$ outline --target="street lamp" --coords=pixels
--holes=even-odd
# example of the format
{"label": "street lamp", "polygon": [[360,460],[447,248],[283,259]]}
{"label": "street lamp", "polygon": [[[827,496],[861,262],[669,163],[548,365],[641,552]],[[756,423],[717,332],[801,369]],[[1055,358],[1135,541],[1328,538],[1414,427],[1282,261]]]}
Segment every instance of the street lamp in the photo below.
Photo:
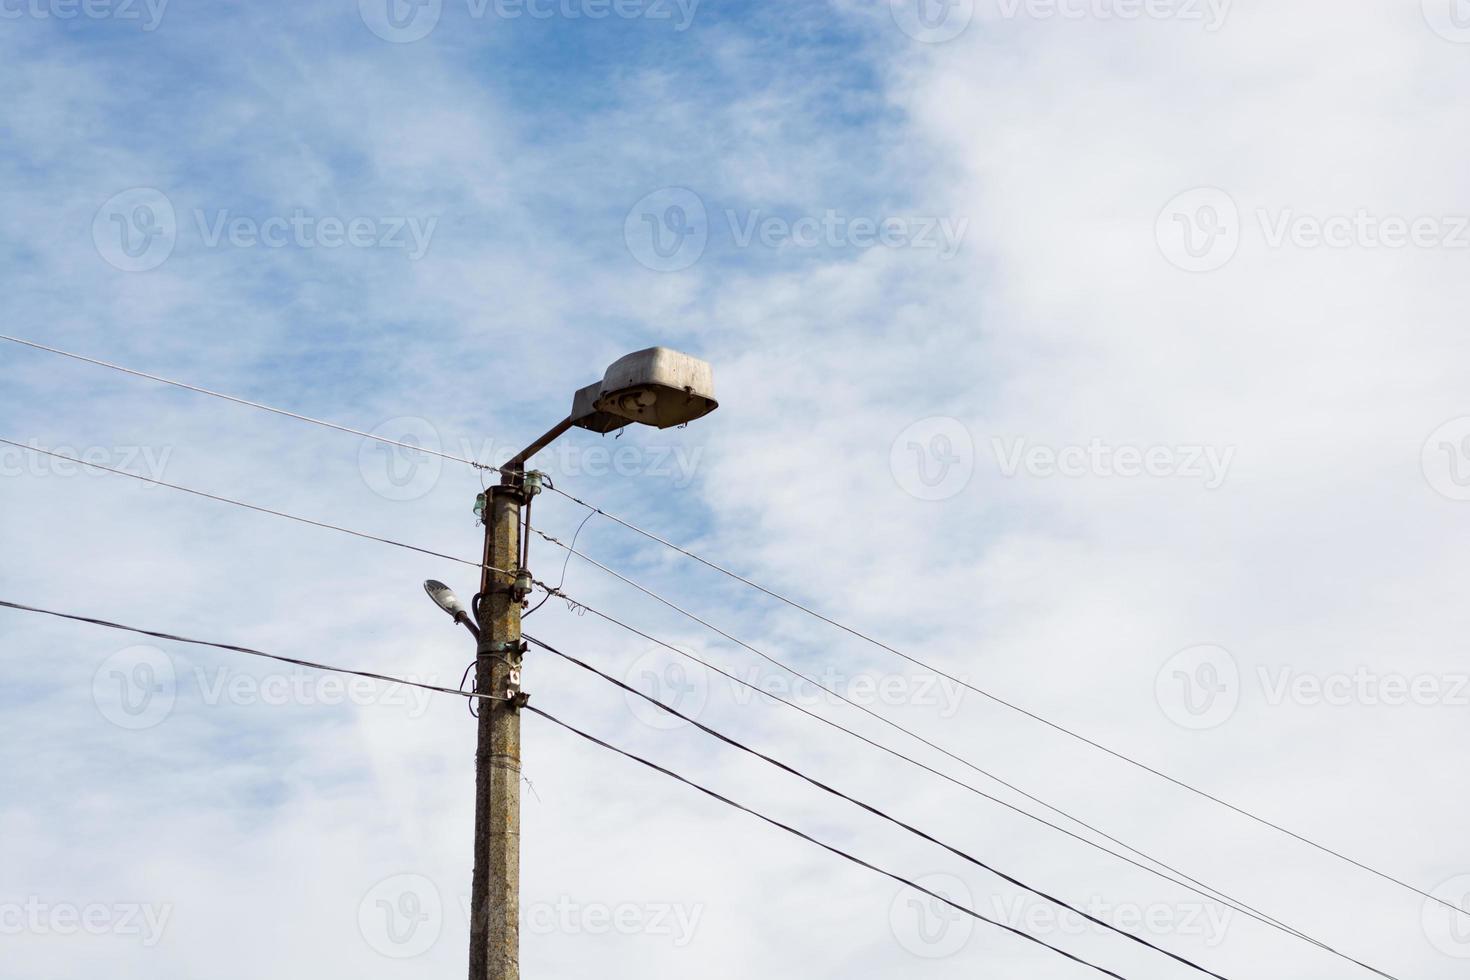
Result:
{"label": "street lamp", "polygon": [[571,428],[579,427],[603,434],[620,429],[635,422],[663,429],[687,424],[712,412],[719,405],[714,397],[712,368],[707,362],[668,348],[656,347],[625,355],[609,366],[602,380],[577,391],[568,417],[506,463],[504,469],[517,474],[529,459]]}
{"label": "street lamp", "polygon": [[520,628],[521,608],[532,579],[522,566],[521,510],[540,489],[540,480],[526,480],[525,466],[533,456],[575,426],[603,434],[637,423],[663,429],[687,424],[717,409],[711,367],[707,362],[668,348],[656,347],[628,354],[612,363],[600,381],[574,392],[570,415],[501,467],[501,482],[476,509],[486,526],[481,587],[470,613],[447,586],[433,580],[425,583],[426,591],[437,605],[477,638],[476,690],[489,697],[479,713],[476,761],[476,809],[470,931],[470,980],[518,980],[520,784],[520,708],[528,698],[521,690],[521,667],[525,650]]}
{"label": "street lamp", "polygon": [[478,627],[472,620],[469,613],[454,592],[444,583],[434,580],[429,580],[424,583],[424,588],[432,600],[444,611],[452,617],[455,623],[464,625],[478,640],[480,633]]}

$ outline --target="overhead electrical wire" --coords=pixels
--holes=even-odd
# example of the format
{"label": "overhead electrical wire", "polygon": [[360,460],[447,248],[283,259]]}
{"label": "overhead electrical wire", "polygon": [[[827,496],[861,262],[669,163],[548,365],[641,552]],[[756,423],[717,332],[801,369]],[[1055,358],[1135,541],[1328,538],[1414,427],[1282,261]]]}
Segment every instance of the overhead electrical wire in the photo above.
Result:
{"label": "overhead electrical wire", "polygon": [[717,730],[581,660],[527,634],[522,637],[534,645],[653,705],[660,710],[689,724],[730,746],[755,757],[833,796],[837,797],[948,851],[958,857],[993,874],[1011,884],[1027,891],[1094,924],[1166,956],[1207,976],[1222,980],[1227,978],[1124,929],[1089,914],[1063,900],[1038,889],[1006,873],[962,850],[936,838],[926,832],[871,805],[855,798]]}
{"label": "overhead electrical wire", "polygon": [[684,784],[708,796],[864,868],[875,872],[931,897],[963,914],[997,927],[1116,980],[1127,980],[1119,974],[1075,955],[1019,929],[990,918],[894,872],[888,871],[716,792],[660,765],[611,744],[571,725],[530,704],[522,709],[548,721],[585,740],[611,751]]}
{"label": "overhead electrical wire", "polygon": [[[644,537],[681,554],[766,595],[908,661],[1093,748],[1200,797],[1458,913],[1470,917],[1470,910],[1438,897],[1394,875],[1360,861],[1271,820],[1111,748],[984,689],[963,680],[743,576],[553,485],[550,490]],[[500,472],[499,468],[471,459],[382,437],[367,432],[101,360],[13,336],[0,334],[1,340],[134,376],[376,441],[470,465],[478,469]]]}
{"label": "overhead electrical wire", "polygon": [[508,699],[427,684],[397,677],[288,657],[246,647],[190,638],[174,634],[124,625],[106,620],[61,612],[0,599],[0,607],[33,613],[185,644],[208,647],[259,657],[304,667],[345,674],[446,694],[456,695],[473,700],[504,701]]}
{"label": "overhead electrical wire", "polygon": [[[869,870],[876,872],[932,897],[964,914],[995,926],[1076,963],[1118,980],[1128,980],[1124,976],[1086,960],[1024,931],[984,916],[977,912],[894,872],[888,871],[700,785],[680,775],[605,742],[527,703],[520,710],[532,713],[578,736],[640,763],[741,811]],[[328,665],[269,653],[241,646],[189,638],[165,632],[129,626],[101,619],[56,611],[0,599],[0,607],[29,612],[170,641],[213,648],[255,656],[306,667],[359,676],[477,700],[506,700],[489,696],[410,681],[405,679]]]}
{"label": "overhead electrical wire", "polygon": [[1119,845],[1181,877],[1176,878],[1124,854],[1112,850],[1079,834],[866,736],[808,708],[740,677],[560,591],[556,593],[576,609],[584,611],[724,677],[733,683],[846,734],[870,746],[1043,826],[1207,900],[1221,905],[1292,938],[1305,942],[1352,964],[1384,977],[1391,976],[1210,886],[1191,878],[1170,865],[1126,844]]}
{"label": "overhead electrical wire", "polygon": [[1228,897],[1180,870],[1132,846],[1083,819],[1040,798],[1005,779],[878,712],[857,702],[773,656],[734,636],[672,601],[585,554],[577,551],[552,536],[533,528],[534,532],[548,542],[569,552],[740,647],[760,657],[786,673],[805,682],[890,727],[1039,805],[1136,854],[1222,897]]}
{"label": "overhead electrical wire", "polygon": [[422,446],[398,441],[328,421],[319,419],[179,381],[132,369],[113,363],[8,335],[0,335],[1,340],[117,371],[129,375],[224,400],[233,403],[354,435],[374,441],[466,464],[481,469],[499,472],[498,468],[464,457],[457,456]]}
{"label": "overhead electrical wire", "polygon": [[[1000,804],[1018,813],[1111,855],[1158,876],[1167,881],[1198,893],[1212,901],[1217,901],[1249,917],[1301,939],[1381,975],[1388,976],[1343,954],[1287,925],[1254,909],[1203,883],[1127,844],[1098,831],[1080,820],[1076,822],[1144,858],[1157,864],[1206,890],[1208,894],[1150,868],[1124,855],[1118,854],[1063,828],[1049,822],[1015,806],[915,760],[812,712],[794,703],[777,698],[780,702],[796,708],[811,717],[831,725],[864,742],[907,761],[931,773],[972,791],[984,798]],[[84,461],[68,456],[6,440],[0,438],[0,444],[8,444],[22,449],[41,453],[122,476],[130,477],[150,484],[157,485],[269,515],[275,516],[320,528],[337,531],[357,537],[438,557],[476,567],[486,568],[509,575],[505,570],[448,555],[338,526],[312,520],[254,505],[241,501],[150,478],[126,471]],[[587,606],[568,596],[557,587],[552,587],[539,580],[533,580],[535,585],[545,591],[548,599],[553,596],[560,596],[576,606],[658,643],[662,642]],[[765,690],[747,683],[717,668],[674,647],[668,647],[679,653],[746,686],[757,692],[770,696]],[[441,689],[448,693],[468,694],[472,698],[483,697],[472,692],[451,692],[447,689]],[[1055,810],[1050,804],[1037,800],[1042,805]],[[1056,810],[1071,819],[1077,820],[1062,811]]]}
{"label": "overhead electrical wire", "polygon": [[870,635],[831,618],[799,602],[766,587],[565,491],[552,486],[552,490],[584,508],[751,588],[947,680],[1121,761],[1247,818],[1469,918],[1470,910],[1438,897],[1394,875],[1371,866],[1147,764],[1118,751],[902,651]]}
{"label": "overhead electrical wire", "polygon": [[318,528],[337,532],[477,568],[485,568],[505,574],[513,574],[481,563],[394,540],[252,504],[239,500],[159,480],[139,474],[1,438],[0,444],[7,445],[162,487]]}

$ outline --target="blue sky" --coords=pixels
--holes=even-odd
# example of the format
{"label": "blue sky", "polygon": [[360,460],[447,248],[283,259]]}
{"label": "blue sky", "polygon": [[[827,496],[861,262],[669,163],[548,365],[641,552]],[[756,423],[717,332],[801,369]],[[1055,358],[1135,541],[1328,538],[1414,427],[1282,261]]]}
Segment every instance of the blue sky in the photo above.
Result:
{"label": "blue sky", "polygon": [[[417,40],[381,36],[385,3],[237,4],[102,5],[68,20],[64,0],[0,4],[2,332],[490,463],[526,445],[620,354],[661,343],[711,360],[721,409],[685,430],[570,435],[538,461],[559,486],[1031,709],[1456,901],[1470,892],[1462,812],[1465,446],[1463,229],[1467,46],[1448,3],[1164,3],[1129,17],[1107,0],[936,2],[823,2],[675,4],[631,3],[632,17],[505,16],[458,1],[395,8]],[[355,689],[232,655],[7,613],[0,615],[0,975],[137,977],[414,976],[464,968],[474,725],[460,702],[376,686]],[[896,888],[530,719],[526,723],[525,974],[1080,977],[1085,971],[981,925],[971,929]],[[7,450],[0,452],[0,597],[453,686],[472,654],[419,588],[430,577],[470,593],[475,570]],[[1008,780],[1394,974],[1456,976],[1470,943],[1422,900],[1141,775],[595,517],[577,547],[757,647],[818,675]],[[473,559],[476,470],[3,343],[0,437]],[[701,717],[1113,920],[1145,915],[1149,937],[1233,975],[1347,976],[1343,964],[1147,875],[694,670],[673,654],[553,600],[526,629],[656,693],[693,698]],[[533,656],[526,683],[541,708],[1137,979],[1176,976],[1175,966],[1104,933],[1076,928],[982,874],[640,709],[585,673]],[[572,558],[567,592],[776,693],[789,681],[748,652]],[[1031,810],[1024,799],[836,704],[801,703]],[[553,494],[535,504],[536,524],[568,541],[587,511]],[[53,913],[101,907],[99,934],[62,933]],[[532,570],[556,582],[564,555],[537,540]],[[1395,223],[1421,223],[1422,243],[1385,246]]]}

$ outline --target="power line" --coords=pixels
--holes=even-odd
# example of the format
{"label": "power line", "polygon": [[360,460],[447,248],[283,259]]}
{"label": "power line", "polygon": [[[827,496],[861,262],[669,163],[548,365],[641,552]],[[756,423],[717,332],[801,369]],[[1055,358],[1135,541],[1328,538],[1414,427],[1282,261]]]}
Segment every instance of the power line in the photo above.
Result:
{"label": "power line", "polygon": [[[227,497],[171,483],[44,449],[0,438],[0,444],[7,445],[148,483],[200,497],[322,529],[326,529],[430,556],[479,568],[489,567],[473,561],[359,531],[274,510]],[[493,567],[491,571],[513,574]]]}
{"label": "power line", "polygon": [[[465,698],[470,701],[504,701],[505,699],[489,695],[481,694],[477,692],[469,692],[432,685],[377,673],[346,668],[295,658],[274,654],[251,648],[235,645],[197,639],[161,631],[150,630],[138,627],[130,626],[98,618],[82,616],[28,605],[5,600],[0,600],[0,607],[8,608],[16,610],[34,613],[47,616],[101,627],[115,630],[122,631],[164,640],[192,645],[208,647],[233,652],[270,659],[276,661],[314,669],[318,669],[357,676],[391,683],[402,684],[406,686],[422,689],[437,693],[450,694]],[[1343,956],[1343,954],[1338,953],[1330,948],[1313,940],[1306,940],[1320,946],[1328,951],[1336,953],[1336,955]],[[897,877],[887,872],[882,871],[881,869],[873,868],[881,873],[887,874],[891,877]],[[573,729],[569,729],[587,738],[591,739],[591,736],[586,735]],[[536,711],[531,706],[527,705],[526,710]],[[955,906],[970,914],[975,914],[963,909],[963,907]],[[942,896],[934,896],[936,897],[948,903]],[[1379,971],[1373,970],[1383,976],[1387,977],[1387,974],[1383,974]],[[616,751],[620,751],[611,746],[605,746]],[[1349,957],[1343,957],[1357,963],[1359,961],[1353,960]],[[563,724],[563,727],[569,727],[558,721],[557,724]],[[926,891],[918,886],[913,886],[918,888],[922,891]],[[538,645],[543,645],[538,640]],[[1166,876],[1164,880],[1170,880]],[[1254,918],[1260,918],[1257,916],[1251,916]],[[1002,925],[1002,928],[1010,928]],[[554,718],[549,720],[557,721]],[[1063,830],[1064,833],[1071,833]],[[1084,843],[1091,843],[1084,840]],[[869,864],[864,866],[872,867]],[[1151,870],[1144,867],[1144,870]],[[1047,945],[1044,942],[1040,945]],[[905,885],[909,882],[904,881]],[[1023,932],[1018,934],[1025,935]],[[786,704],[791,702],[782,702]],[[783,829],[790,829],[784,827],[783,825]],[[1008,803],[1004,805],[1010,806]],[[1023,813],[1025,811],[1017,811]],[[1179,884],[1177,881],[1173,883]],[[1365,965],[1360,963],[1357,965]],[[799,707],[793,704],[794,707]],[[606,744],[599,742],[599,744]],[[1070,835],[1075,837],[1077,835]],[[1367,967],[1371,970],[1373,968]],[[759,814],[753,814],[759,816]],[[1027,938],[1033,938],[1028,936]]]}
{"label": "power line", "polygon": [[524,709],[582,738],[671,778],[704,794],[855,864],[889,878],[935,899],[970,917],[997,927],[1062,956],[1071,961],[1118,980],[1127,980],[1121,975],[1061,949],[1019,929],[986,917],[975,911],[896,873],[881,868],[720,794],[651,761],[624,750],[572,726],[533,706],[527,705]]}
{"label": "power line", "polygon": [[[14,442],[10,440],[0,439],[0,444],[10,445],[25,450],[39,453],[122,476],[129,477],[147,483],[164,487],[219,502],[241,507],[256,512],[278,517],[311,526],[335,531],[375,542],[380,543],[479,568],[486,568],[490,566],[412,545],[350,529],[317,521],[262,507],[234,499],[158,480],[123,470],[117,469],[100,464],[88,462],[47,450]],[[1190,882],[1212,893],[1209,897],[1213,900],[1218,900],[1242,913],[1263,923],[1282,930],[1330,951],[1336,952],[1329,947],[1309,937],[1271,917],[1259,912],[1248,905],[1204,884],[1181,871],[1112,836],[1061,810],[1023,791],[956,756],[955,758],[976,770],[1039,804],[1048,808],[1076,822],[1080,825],[1132,852],[1171,871]],[[1043,823],[1078,840],[1095,847],[1100,846],[1073,833],[1041,819],[995,797],[984,793],[978,789],[912,759],[841,726],[835,726],[867,743],[906,760],[932,773],[966,788],[988,799],[1006,806],[1032,819],[1039,820]],[[741,642],[674,605],[603,565],[578,552],[573,551],[555,539],[533,528],[538,534],[555,544],[568,550],[570,555],[575,554],[634,586],[696,620],[742,646],[747,646]],[[1110,854],[1151,873],[1158,874],[1155,870],[1105,848],[1098,848]],[[548,598],[552,595],[564,595],[559,588],[551,587],[536,579],[535,584],[547,593]],[[824,687],[816,682],[797,672],[790,671],[795,675],[846,701],[848,700]],[[783,701],[828,724],[834,724],[824,717],[802,709],[797,705]],[[1193,891],[1198,890],[1165,875],[1159,875],[1164,879]],[[587,607],[583,606],[601,617],[629,629],[631,628]],[[790,672],[789,668],[770,657],[765,658]],[[889,724],[894,724],[876,713],[875,716]],[[933,744],[914,734],[914,737],[932,746]],[[491,570],[507,574],[512,574],[504,570],[492,568]],[[948,755],[953,755],[935,745],[934,747]],[[759,688],[751,687],[764,694],[768,693]],[[907,729],[894,725],[902,731],[909,733]],[[707,668],[717,670],[710,665],[704,664]],[[1345,955],[1345,959],[1358,963]],[[725,674],[733,679],[739,681],[731,675]],[[862,708],[869,713],[874,714],[868,709]],[[753,648],[747,647],[755,652]]]}
{"label": "power line", "polygon": [[481,469],[499,472],[497,467],[425,447],[397,441],[345,426],[171,379],[128,368],[123,366],[8,335],[0,335],[0,339],[130,375],[290,418],[329,428],[375,441],[465,464]]}
{"label": "power line", "polygon": [[180,643],[214,648],[273,660],[299,666],[362,677],[440,693],[456,695],[473,700],[504,701],[508,699],[427,684],[396,677],[283,656],[245,647],[190,638],[168,633],[129,626],[105,620],[40,608],[0,599],[0,607],[34,613]]}
{"label": "power line", "polygon": [[577,504],[661,545],[671,549],[717,572],[926,670],[1117,759],[1267,827],[1458,913],[1470,917],[1470,911],[1438,897],[1391,874],[1378,869],[1155,768],[923,661],[861,631],[828,617],[805,605],[759,584],[668,540],[553,486],[552,490]]}
{"label": "power line", "polygon": [[1076,914],[1090,922],[1164,955],[1217,980],[1228,980],[1223,976],[1123,929],[1095,917],[1058,898],[1025,883],[973,856],[932,836],[926,832],[831,786],[700,722],[675,708],[607,674],[588,663],[527,634],[522,634],[527,641],[676,717],[728,745],[762,760],[779,769],[797,777],[831,795],[846,801],[933,844],[1051,903]]}
{"label": "power line", "polygon": [[[884,875],[926,894],[968,915],[1003,929],[1082,965],[1089,967],[1117,980],[1128,980],[1121,975],[1091,963],[1020,930],[986,917],[894,873],[880,868],[701,786],[679,775],[610,745],[530,705],[523,708],[571,732],[665,774],[710,796],[861,866]],[[202,640],[125,625],[105,620],[55,611],[0,599],[0,607],[29,612],[170,641],[225,650],[305,667],[358,676],[478,700],[506,700],[501,698],[426,684],[380,674],[323,664],[269,653],[247,647]]]}
{"label": "power line", "polygon": [[853,737],[868,745],[974,794],[1169,883],[1191,892],[1208,901],[1215,902],[1295,939],[1303,941],[1381,976],[1388,975],[1220,891],[1188,877],[1177,869],[1126,844],[1119,845],[1178,875],[1184,880],[1176,879],[1125,854],[1121,854],[1033,813],[844,726],[797,703],[749,682],[713,664],[561,592],[555,592],[575,608],[592,614],[607,622],[681,656],[751,691]]}
{"label": "power line", "polygon": [[552,536],[533,528],[537,534],[547,541],[574,554],[610,575],[731,642],[755,654],[785,672],[834,697],[951,759],[1015,792],[1029,800],[1144,858],[1161,866],[1205,889],[1223,897],[1229,897],[1178,869],[1132,846],[1075,815],[1046,801],[891,719],[821,683],[817,680],[723,630],[697,615],[581,552],[576,551]]}
{"label": "power line", "polygon": [[[1470,918],[1470,911],[1444,900],[1391,874],[1378,869],[1122,753],[899,650],[859,630],[835,620],[582,499],[548,484],[549,488],[577,504],[659,544],[669,548],[747,586],[957,684],[992,701],[1189,792],[1454,911]],[[115,371],[358,436],[389,445],[433,455],[480,469],[499,472],[499,468],[470,459],[382,437],[363,431],[97,359],[7,335],[0,335],[0,339]]]}

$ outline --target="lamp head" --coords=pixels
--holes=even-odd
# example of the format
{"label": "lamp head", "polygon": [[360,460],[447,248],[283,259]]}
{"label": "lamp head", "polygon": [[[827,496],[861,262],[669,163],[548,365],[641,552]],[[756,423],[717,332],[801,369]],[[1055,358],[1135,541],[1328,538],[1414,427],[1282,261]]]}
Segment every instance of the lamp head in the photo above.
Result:
{"label": "lamp head", "polygon": [[635,422],[662,429],[686,424],[713,411],[719,405],[714,397],[713,372],[708,362],[668,348],[655,347],[624,356],[609,366],[601,383],[579,390],[574,399],[572,423],[604,434]]}
{"label": "lamp head", "polygon": [[457,622],[468,620],[469,616],[468,612],[460,600],[448,586],[436,580],[429,580],[424,583],[425,591],[434,602]]}

